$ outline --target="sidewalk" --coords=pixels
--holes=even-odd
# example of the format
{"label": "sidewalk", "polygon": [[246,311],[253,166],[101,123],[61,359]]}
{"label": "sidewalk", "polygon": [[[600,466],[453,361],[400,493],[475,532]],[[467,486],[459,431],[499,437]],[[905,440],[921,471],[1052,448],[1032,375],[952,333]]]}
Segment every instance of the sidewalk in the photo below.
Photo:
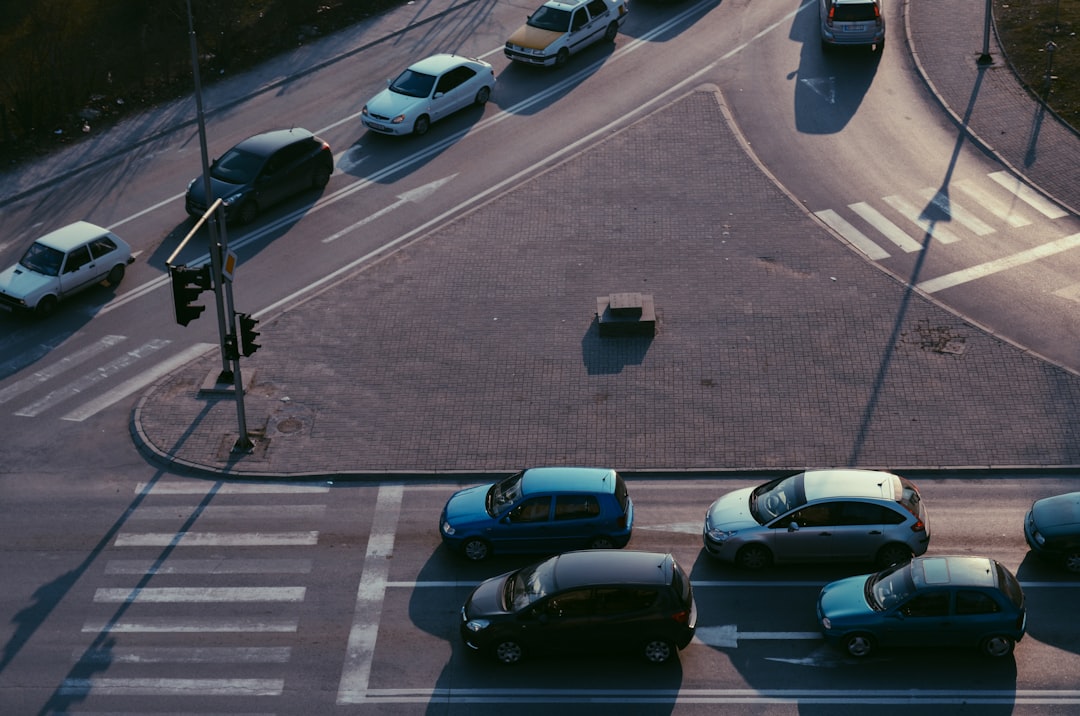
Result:
{"label": "sidewalk", "polygon": [[[607,464],[628,473],[775,471],[843,465],[896,470],[1080,467],[1080,377],[1035,359],[905,289],[828,234],[768,180],[738,144],[719,94],[701,87],[678,102],[309,300],[260,324],[262,349],[242,364],[252,381],[245,400],[248,428],[258,438],[252,454],[231,452],[238,433],[234,399],[198,395],[198,387],[220,363],[215,353],[168,377],[142,396],[131,418],[139,447],[176,469],[247,477],[465,476],[542,464]],[[955,18],[971,9],[963,0],[911,0],[906,14],[908,41],[920,69],[948,111],[1019,173],[1067,206],[1080,207],[1080,137],[1045,112],[1018,84],[994,44],[994,65],[981,69],[975,62],[982,45],[981,20],[961,29]],[[630,290],[654,295],[659,325],[655,339],[599,338],[594,318],[597,297]],[[580,207],[576,218],[536,214],[540,203]],[[704,129],[693,147],[674,139],[687,124]]]}

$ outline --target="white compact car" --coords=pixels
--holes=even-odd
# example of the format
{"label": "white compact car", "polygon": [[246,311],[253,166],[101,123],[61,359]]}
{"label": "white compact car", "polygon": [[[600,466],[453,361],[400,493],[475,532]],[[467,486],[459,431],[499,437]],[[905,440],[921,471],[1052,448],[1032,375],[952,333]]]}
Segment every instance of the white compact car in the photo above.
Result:
{"label": "white compact car", "polygon": [[614,41],[629,9],[627,0],[550,0],[527,18],[527,22],[513,33],[505,45],[504,52],[509,59],[518,62],[536,65],[562,67],[571,55],[601,40]]}
{"label": "white compact car", "polygon": [[362,109],[361,120],[365,127],[379,133],[395,135],[411,134],[424,135],[433,122],[474,104],[483,106],[489,99],[496,83],[492,65],[481,60],[449,54],[438,54],[415,63],[406,69],[381,92],[367,102]]}
{"label": "white compact car", "polygon": [[0,273],[0,309],[32,311],[41,316],[51,314],[60,301],[75,293],[106,281],[111,286],[117,286],[125,276],[125,267],[133,261],[131,246],[108,230],[85,221],[79,221],[40,237],[29,247],[17,264]]}

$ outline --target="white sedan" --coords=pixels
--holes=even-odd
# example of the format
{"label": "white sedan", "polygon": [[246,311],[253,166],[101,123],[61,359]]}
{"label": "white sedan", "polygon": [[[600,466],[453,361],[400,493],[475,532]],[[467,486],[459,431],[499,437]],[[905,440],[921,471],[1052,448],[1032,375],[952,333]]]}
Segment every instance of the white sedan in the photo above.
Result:
{"label": "white sedan", "polygon": [[70,295],[106,281],[114,288],[124,278],[126,266],[134,260],[130,246],[110,231],[85,221],[79,221],[45,235],[35,241],[27,250],[17,264],[0,273],[0,309],[32,311],[41,316],[51,314],[59,302]]}
{"label": "white sedan", "polygon": [[496,81],[492,65],[481,60],[450,54],[438,54],[414,63],[364,106],[361,113],[361,121],[371,131],[394,135],[412,134],[423,135],[433,122],[471,105],[483,105],[489,100]]}

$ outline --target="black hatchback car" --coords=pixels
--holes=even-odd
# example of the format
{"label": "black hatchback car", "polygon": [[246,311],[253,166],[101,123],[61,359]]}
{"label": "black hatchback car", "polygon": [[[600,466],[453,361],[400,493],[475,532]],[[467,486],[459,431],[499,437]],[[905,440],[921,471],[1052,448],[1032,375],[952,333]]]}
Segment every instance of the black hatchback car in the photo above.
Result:
{"label": "black hatchback car", "polygon": [[212,196],[208,202],[205,192],[205,183],[201,175],[192,180],[187,187],[185,205],[187,213],[194,217],[201,217],[216,198],[223,199],[226,220],[246,224],[254,220],[261,211],[305,190],[325,188],[333,171],[333,157],[328,143],[304,129],[294,128],[263,133],[244,140],[213,161],[210,170]]}
{"label": "black hatchback car", "polygon": [[515,664],[531,653],[571,653],[624,652],[635,653],[652,663],[666,663],[693,639],[697,615],[690,580],[671,554],[629,551],[589,550],[566,553],[480,583],[461,609],[460,634],[469,651],[488,654],[503,664]]}

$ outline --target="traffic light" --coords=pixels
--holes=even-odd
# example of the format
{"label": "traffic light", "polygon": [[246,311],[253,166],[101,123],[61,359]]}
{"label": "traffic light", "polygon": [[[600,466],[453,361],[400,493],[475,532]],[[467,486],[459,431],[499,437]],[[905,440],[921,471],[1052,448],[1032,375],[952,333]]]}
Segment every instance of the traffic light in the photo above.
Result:
{"label": "traffic light", "polygon": [[169,267],[171,276],[175,313],[177,323],[186,326],[195,319],[205,310],[205,306],[192,304],[202,291],[210,289],[212,285],[209,265],[204,265],[197,269],[192,269],[182,265]]}
{"label": "traffic light", "polygon": [[250,356],[261,347],[254,339],[261,334],[253,330],[259,321],[250,316],[250,314],[238,313],[236,317],[239,325],[241,349],[242,355],[246,357]]}

